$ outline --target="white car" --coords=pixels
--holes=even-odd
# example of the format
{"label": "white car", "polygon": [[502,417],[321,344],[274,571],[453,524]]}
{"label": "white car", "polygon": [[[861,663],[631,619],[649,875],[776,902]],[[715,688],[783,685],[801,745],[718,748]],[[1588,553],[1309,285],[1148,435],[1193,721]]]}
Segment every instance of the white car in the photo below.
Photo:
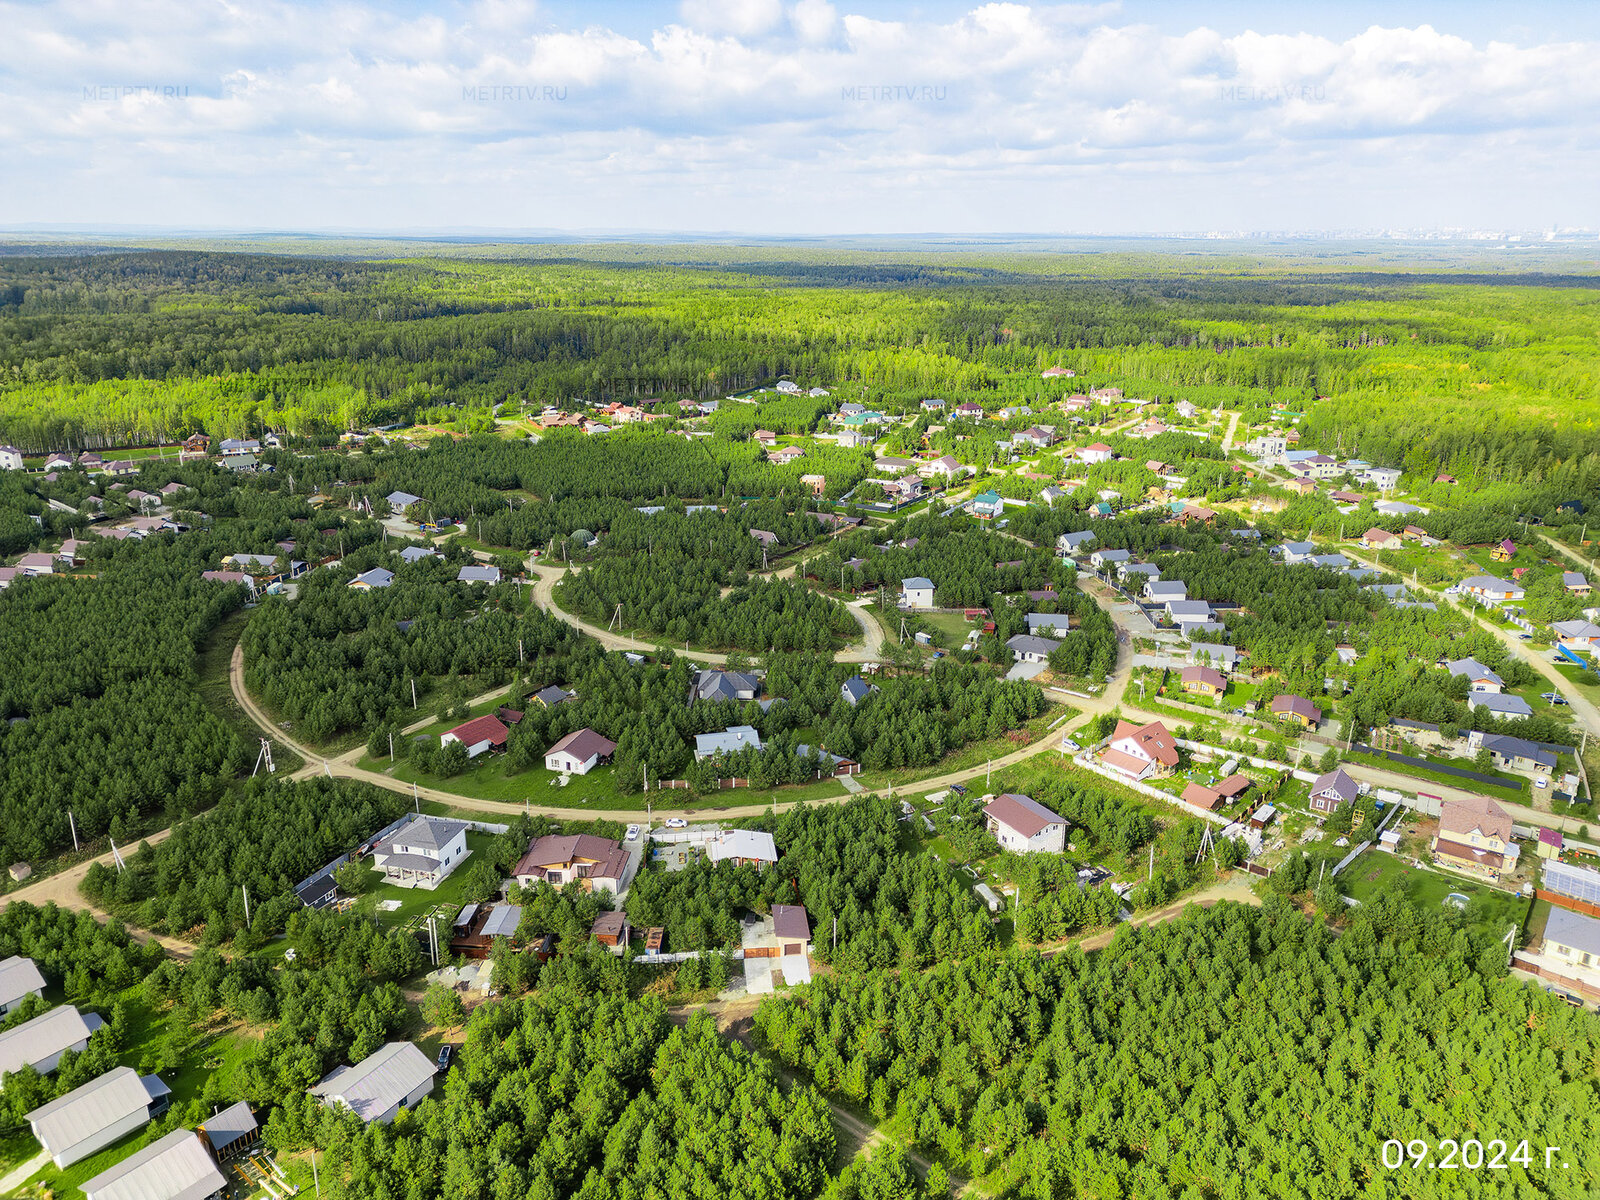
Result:
{"label": "white car", "polygon": [[1077,752],[1083,749],[1078,742],[1070,738],[1064,738],[1061,743],[1061,747],[1064,751]]}
{"label": "white car", "polygon": [[1534,787],[1541,789],[1549,788],[1549,780],[1542,778],[1534,780]]}
{"label": "white car", "polygon": [[625,840],[630,841],[637,840],[641,828],[636,824],[631,824],[627,826],[625,833]]}
{"label": "white car", "polygon": [[682,818],[670,818],[665,821],[665,827],[669,829],[680,829],[687,828],[688,824],[687,820]]}

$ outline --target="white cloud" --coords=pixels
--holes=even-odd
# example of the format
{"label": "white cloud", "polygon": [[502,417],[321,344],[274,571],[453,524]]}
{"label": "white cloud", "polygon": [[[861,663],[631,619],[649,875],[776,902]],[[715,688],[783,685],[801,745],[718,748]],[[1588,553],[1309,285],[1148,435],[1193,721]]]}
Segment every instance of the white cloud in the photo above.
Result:
{"label": "white cloud", "polygon": [[480,0],[455,10],[401,12],[363,0],[320,11],[278,1],[197,7],[184,0],[72,0],[50,7],[0,1],[0,223],[45,220],[404,225],[507,225],[530,221],[530,193],[545,225],[794,230],[1325,228],[1343,225],[1600,224],[1600,81],[1593,44],[1477,43],[1439,28],[1372,28],[1340,41],[1302,30],[1224,34],[1203,26],[1175,33],[1128,21],[1116,6],[983,4],[948,19],[881,20],[820,0],[744,4],[691,0],[626,33],[603,22],[564,26],[532,2]]}

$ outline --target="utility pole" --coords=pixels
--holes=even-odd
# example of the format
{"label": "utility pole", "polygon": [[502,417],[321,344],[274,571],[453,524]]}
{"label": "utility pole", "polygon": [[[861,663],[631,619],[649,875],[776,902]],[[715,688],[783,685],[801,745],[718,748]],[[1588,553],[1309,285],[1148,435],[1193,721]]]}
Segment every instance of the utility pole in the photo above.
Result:
{"label": "utility pole", "polygon": [[241,889],[243,894],[246,928],[251,924],[250,909],[248,891],[247,885],[241,885]]}
{"label": "utility pole", "polygon": [[312,1150],[311,1163],[313,1171],[315,1193],[319,1200],[320,1200],[320,1184],[316,1164],[316,1151]]}
{"label": "utility pole", "polygon": [[75,821],[72,811],[69,808],[69,822],[71,829],[75,853],[80,851],[79,839],[76,832]]}
{"label": "utility pole", "polygon": [[393,733],[391,730],[388,735],[389,747],[389,756],[392,764],[394,761],[394,752]]}
{"label": "utility pole", "polygon": [[414,803],[417,814],[420,815],[420,798],[415,780],[413,783]]}
{"label": "utility pole", "polygon": [[114,838],[110,838],[108,834],[108,839],[111,845],[114,858],[118,868],[119,872],[125,869],[126,865],[118,849],[115,844]]}
{"label": "utility pole", "polygon": [[1149,859],[1149,863],[1147,875],[1147,883],[1153,880],[1154,843],[1152,842],[1150,848]]}
{"label": "utility pole", "polygon": [[413,676],[410,680],[410,684],[413,701],[413,707],[415,711],[418,706],[415,684],[415,679]]}

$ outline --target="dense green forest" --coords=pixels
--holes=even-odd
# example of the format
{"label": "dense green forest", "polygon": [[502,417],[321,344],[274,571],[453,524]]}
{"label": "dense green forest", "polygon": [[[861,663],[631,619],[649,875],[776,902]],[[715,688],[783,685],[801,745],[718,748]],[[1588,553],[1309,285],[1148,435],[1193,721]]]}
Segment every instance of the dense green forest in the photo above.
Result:
{"label": "dense green forest", "polygon": [[[1595,1146],[1597,1032],[1592,1019],[1529,987],[1503,980],[1504,949],[1462,930],[1459,914],[1413,907],[1386,895],[1356,911],[1340,936],[1274,898],[1261,910],[1231,905],[1190,913],[1180,921],[1121,932],[1104,952],[947,961],[927,972],[824,975],[803,995],[765,1000],[756,1017],[763,1042],[829,1092],[851,1101],[954,1168],[993,1178],[1007,1194],[1043,1200],[1053,1197],[1583,1195],[1596,1188],[1596,1166],[1578,1149],[1568,1171],[1543,1169],[1543,1146]],[[1493,1172],[1386,1171],[1380,1155],[1385,1140],[1495,1138],[1532,1141],[1534,1164]]]}

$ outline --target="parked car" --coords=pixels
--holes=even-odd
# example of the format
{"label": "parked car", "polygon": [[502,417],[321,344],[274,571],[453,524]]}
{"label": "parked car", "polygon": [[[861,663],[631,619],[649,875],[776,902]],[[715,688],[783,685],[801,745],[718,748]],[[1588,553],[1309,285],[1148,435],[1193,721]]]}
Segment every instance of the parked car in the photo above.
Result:
{"label": "parked car", "polygon": [[1063,750],[1074,752],[1078,752],[1082,749],[1081,745],[1075,740],[1070,738],[1064,738],[1061,744]]}
{"label": "parked car", "polygon": [[1545,990],[1549,993],[1558,997],[1570,1005],[1582,1008],[1583,1000],[1574,994],[1551,985],[1546,985]]}
{"label": "parked car", "polygon": [[954,794],[960,796],[964,796],[968,794],[968,790],[964,785],[956,784],[951,786],[949,790]]}
{"label": "parked car", "polygon": [[436,1069],[437,1073],[443,1073],[448,1070],[451,1060],[453,1048],[451,1044],[445,1042],[440,1048],[437,1059]]}
{"label": "parked car", "polygon": [[631,824],[627,826],[625,833],[625,840],[632,841],[638,838],[640,831],[640,827],[636,824]]}
{"label": "parked car", "polygon": [[1532,635],[1525,632],[1517,634],[1519,640],[1528,641],[1534,640],[1533,639]]}
{"label": "parked car", "polygon": [[1549,780],[1542,778],[1534,780],[1534,787],[1541,789],[1549,788]]}
{"label": "parked car", "polygon": [[682,818],[670,818],[665,821],[665,827],[669,829],[680,829],[687,828],[688,824],[687,820]]}
{"label": "parked car", "polygon": [[1560,694],[1552,691],[1539,694],[1540,698],[1556,705],[1563,705],[1568,703],[1564,697]]}

